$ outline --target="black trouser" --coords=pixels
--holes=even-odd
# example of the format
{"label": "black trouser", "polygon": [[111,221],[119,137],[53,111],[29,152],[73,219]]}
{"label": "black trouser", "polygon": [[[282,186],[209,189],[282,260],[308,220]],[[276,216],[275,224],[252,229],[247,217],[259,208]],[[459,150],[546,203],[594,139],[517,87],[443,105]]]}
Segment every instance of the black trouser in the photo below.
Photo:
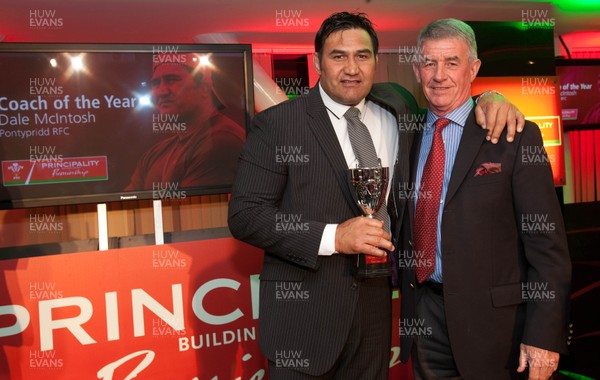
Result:
{"label": "black trouser", "polygon": [[[417,314],[416,321],[404,322],[417,327],[412,329],[415,335],[415,344],[413,348],[413,368],[415,380],[450,379],[454,380],[462,379],[455,364],[447,330],[442,285],[426,281],[418,288]],[[408,332],[412,331],[409,327]]]}
{"label": "black trouser", "polygon": [[391,290],[389,278],[384,277],[359,281],[359,301],[353,319],[351,330],[343,350],[332,369],[320,376],[313,376],[303,373],[298,369],[278,367],[274,362],[269,361],[269,379],[275,380],[386,380],[389,376],[389,369],[391,338]]}

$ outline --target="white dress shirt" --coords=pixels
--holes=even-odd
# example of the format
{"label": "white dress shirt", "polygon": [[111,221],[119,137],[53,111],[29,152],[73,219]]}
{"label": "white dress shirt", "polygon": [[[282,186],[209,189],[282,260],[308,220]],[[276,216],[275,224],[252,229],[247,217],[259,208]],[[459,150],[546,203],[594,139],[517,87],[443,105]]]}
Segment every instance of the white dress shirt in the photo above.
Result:
{"label": "white dress shirt", "polygon": [[[381,161],[382,167],[389,167],[389,180],[386,197],[388,197],[393,179],[393,170],[398,148],[398,131],[396,118],[393,114],[373,102],[364,99],[356,106],[360,111],[361,121],[366,125],[371,135],[377,155]],[[320,94],[328,112],[329,116],[349,168],[357,167],[358,160],[355,156],[348,133],[347,122],[343,115],[351,106],[339,104],[329,97],[319,83]],[[318,254],[326,256],[336,253],[335,248],[335,235],[338,224],[328,224],[324,230],[320,245]]]}

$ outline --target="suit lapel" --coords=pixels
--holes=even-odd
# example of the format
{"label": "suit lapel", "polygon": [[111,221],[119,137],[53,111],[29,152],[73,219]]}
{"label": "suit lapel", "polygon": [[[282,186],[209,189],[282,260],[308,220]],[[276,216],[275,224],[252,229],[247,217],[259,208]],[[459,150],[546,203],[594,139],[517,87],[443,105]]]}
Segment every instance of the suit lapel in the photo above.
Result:
{"label": "suit lapel", "polygon": [[466,122],[461,139],[455,160],[448,187],[445,200],[445,204],[449,203],[463,181],[469,169],[472,165],[482,145],[485,141],[486,131],[476,125],[474,113],[472,110]]}
{"label": "suit lapel", "polygon": [[[368,100],[372,101],[385,108],[394,115],[397,123],[398,121],[398,115],[414,112],[413,108],[416,108],[416,102],[414,107],[411,107],[411,98],[414,103],[412,95],[405,97],[401,95],[401,91],[406,91],[401,86],[389,87],[394,85],[387,84],[374,84],[372,90],[367,97]],[[398,130],[398,148],[393,169],[393,182],[388,200],[388,206],[392,199],[396,199],[397,189],[397,185],[401,183],[407,184],[410,179],[409,177],[410,169],[409,157],[413,140],[410,132]],[[396,218],[402,218],[405,203],[397,200],[398,206],[401,208],[392,210],[393,214]]]}
{"label": "suit lapel", "polygon": [[314,86],[309,93],[309,102],[307,111],[312,120],[308,125],[330,164],[338,174],[336,178],[339,183],[347,202],[352,205],[358,215],[362,215],[358,206],[358,200],[355,193],[351,188],[348,173],[348,166],[335,131],[331,122],[325,106],[320,96],[318,86]]}

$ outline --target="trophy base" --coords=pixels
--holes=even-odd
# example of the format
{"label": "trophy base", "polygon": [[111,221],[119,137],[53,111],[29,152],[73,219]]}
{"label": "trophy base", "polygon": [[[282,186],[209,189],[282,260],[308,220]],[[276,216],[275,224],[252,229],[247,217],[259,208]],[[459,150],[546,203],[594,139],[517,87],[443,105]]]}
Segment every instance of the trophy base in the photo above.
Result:
{"label": "trophy base", "polygon": [[[386,277],[390,277],[392,273],[391,265],[387,257],[385,258],[377,258],[369,256],[362,254],[358,254],[357,257],[357,264],[355,270],[355,275],[359,278],[369,278]],[[376,263],[370,263],[368,262],[370,258],[375,259]]]}

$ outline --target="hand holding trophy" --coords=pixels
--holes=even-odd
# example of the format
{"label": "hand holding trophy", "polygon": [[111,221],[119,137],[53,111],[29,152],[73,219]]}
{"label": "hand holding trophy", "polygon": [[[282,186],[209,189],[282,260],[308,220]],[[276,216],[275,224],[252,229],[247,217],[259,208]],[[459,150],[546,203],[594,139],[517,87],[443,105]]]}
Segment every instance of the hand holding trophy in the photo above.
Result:
{"label": "hand holding trophy", "polygon": [[[387,192],[388,180],[388,174],[389,168],[379,166],[377,167],[368,167],[349,169],[352,184],[356,194],[359,206],[363,212],[364,217],[374,218],[384,203]],[[388,252],[387,257],[379,257],[362,254],[357,255],[356,273],[358,277],[366,278],[379,277],[383,277],[391,275],[391,269]]]}

